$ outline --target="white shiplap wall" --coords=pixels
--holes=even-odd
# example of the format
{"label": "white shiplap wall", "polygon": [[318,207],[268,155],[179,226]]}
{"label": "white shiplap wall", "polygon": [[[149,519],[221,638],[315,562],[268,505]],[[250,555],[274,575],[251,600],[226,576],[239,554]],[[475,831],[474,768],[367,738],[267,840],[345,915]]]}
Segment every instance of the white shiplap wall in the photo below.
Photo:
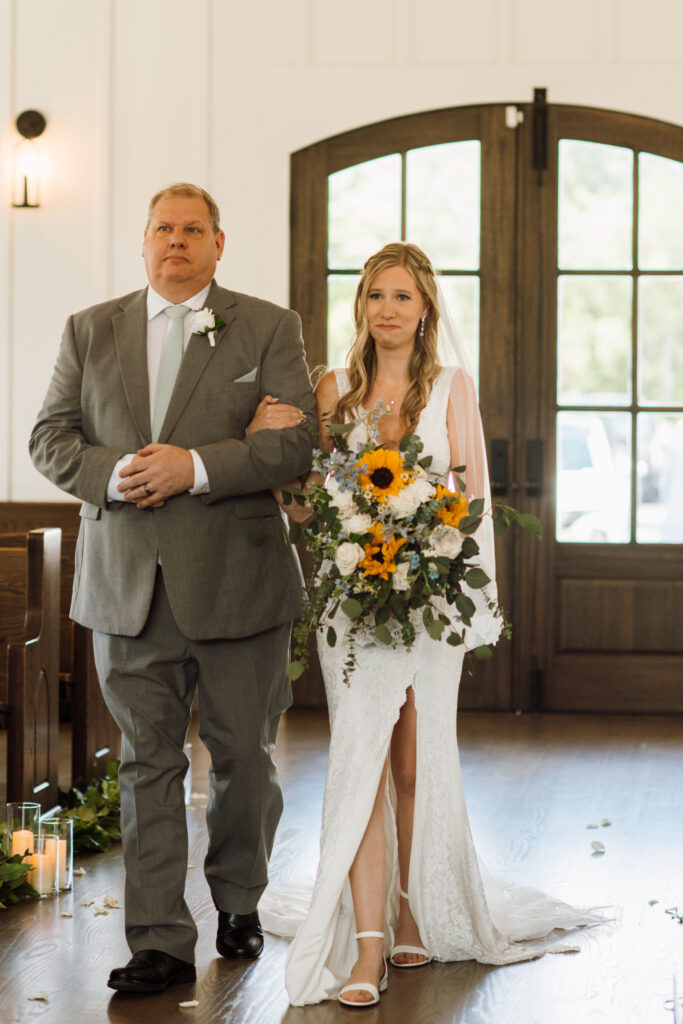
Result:
{"label": "white shiplap wall", "polygon": [[47,173],[40,211],[10,211],[7,199],[0,199],[0,500],[55,500],[60,493],[35,473],[26,454],[26,439],[48,382],[65,317],[73,310],[144,284],[140,245],[148,196],[162,184],[184,178],[206,185],[220,202],[228,243],[218,277],[224,283],[286,304],[288,289],[289,156],[292,151],[340,131],[403,114],[452,105],[530,100],[533,86],[547,86],[550,101],[618,109],[683,124],[683,4],[673,0],[476,0],[344,0],[133,0],[0,0],[0,185],[9,197],[9,164],[16,114],[30,106],[44,111],[49,123],[42,141]]}

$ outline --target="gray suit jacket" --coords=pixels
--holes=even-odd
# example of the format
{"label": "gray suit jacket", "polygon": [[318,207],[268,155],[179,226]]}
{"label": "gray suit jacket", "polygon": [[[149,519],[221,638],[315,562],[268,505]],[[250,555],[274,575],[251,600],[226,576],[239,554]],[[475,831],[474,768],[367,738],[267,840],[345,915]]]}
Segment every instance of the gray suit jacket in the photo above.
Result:
{"label": "gray suit jacket", "polygon": [[[158,441],[197,450],[206,467],[211,492],[200,496],[184,493],[173,497],[159,510],[141,510],[126,502],[106,503],[106,486],[117,459],[151,442],[146,345],[146,289],[89,308],[68,319],[50,386],[29,443],[35,467],[57,485],[83,501],[71,614],[76,621],[101,632],[133,636],[141,632],[149,611],[159,556],[171,607],[180,629],[190,638],[202,640],[248,636],[294,618],[300,609],[301,579],[295,553],[285,538],[279,508],[268,489],[306,472],[310,466],[315,415],[298,314],[258,299],[228,291],[213,283],[206,303],[225,323],[211,348],[207,336],[191,336]],[[257,404],[267,392],[303,409],[308,419],[297,428],[244,435]],[[254,381],[238,382],[256,368]]]}

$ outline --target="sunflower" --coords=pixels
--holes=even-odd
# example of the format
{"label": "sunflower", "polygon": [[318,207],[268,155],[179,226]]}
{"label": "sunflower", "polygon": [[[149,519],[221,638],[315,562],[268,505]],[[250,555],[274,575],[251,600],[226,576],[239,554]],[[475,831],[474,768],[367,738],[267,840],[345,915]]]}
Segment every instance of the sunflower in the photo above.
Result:
{"label": "sunflower", "polygon": [[462,518],[467,515],[467,501],[462,495],[452,492],[441,484],[437,484],[436,500],[441,500],[445,498],[449,499],[447,503],[439,508],[436,514],[437,518],[441,519],[444,524],[453,527],[457,527]]}
{"label": "sunflower", "polygon": [[365,556],[359,563],[359,567],[366,576],[380,575],[386,581],[389,577],[389,573],[395,572],[397,568],[394,560],[398,551],[406,542],[406,538],[397,538],[393,533],[389,540],[384,540],[381,523],[375,523],[368,532],[372,534],[372,540],[364,545]]}
{"label": "sunflower", "polygon": [[404,472],[404,462],[403,457],[399,452],[392,449],[377,448],[361,459],[355,466],[361,470],[359,475],[360,483],[363,490],[370,499],[385,501],[389,495],[397,495],[406,485],[408,474]]}

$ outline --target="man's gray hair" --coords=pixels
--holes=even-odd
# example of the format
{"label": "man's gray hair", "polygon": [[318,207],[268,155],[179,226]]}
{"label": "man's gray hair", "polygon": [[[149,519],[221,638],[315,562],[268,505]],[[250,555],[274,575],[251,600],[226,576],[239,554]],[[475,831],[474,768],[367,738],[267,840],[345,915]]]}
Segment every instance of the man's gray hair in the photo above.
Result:
{"label": "man's gray hair", "polygon": [[193,184],[180,182],[172,184],[158,191],[151,199],[149,204],[147,225],[148,227],[154,210],[160,200],[170,197],[184,197],[201,199],[206,203],[214,233],[218,233],[220,229],[220,212],[217,204],[211,195],[204,189]]}

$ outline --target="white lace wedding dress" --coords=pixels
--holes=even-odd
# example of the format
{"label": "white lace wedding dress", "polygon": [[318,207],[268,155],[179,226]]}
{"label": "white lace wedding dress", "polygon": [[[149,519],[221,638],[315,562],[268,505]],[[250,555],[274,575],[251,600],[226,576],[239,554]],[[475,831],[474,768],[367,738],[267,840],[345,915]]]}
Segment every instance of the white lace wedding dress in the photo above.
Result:
{"label": "white lace wedding dress", "polygon": [[[458,688],[465,649],[434,641],[420,631],[411,652],[371,643],[357,645],[357,666],[346,685],[343,680],[344,646],[339,612],[334,623],[341,640],[331,649],[320,634],[318,645],[331,720],[331,741],[323,811],[320,862],[308,913],[296,930],[306,902],[296,901],[296,889],[270,887],[259,905],[264,928],[279,934],[296,934],[290,948],[286,971],[286,984],[291,1003],[301,1005],[336,997],[357,957],[356,926],[348,874],[369,820],[394,727],[409,687],[413,686],[417,711],[417,775],[413,841],[408,886],[410,906],[426,948],[440,961],[475,959],[481,963],[500,965],[542,956],[543,948],[517,945],[518,940],[544,937],[557,928],[568,929],[602,920],[596,913],[577,909],[540,892],[493,876],[479,861],[471,837],[461,777],[456,732]],[[420,418],[417,431],[433,461],[430,469],[447,477],[451,459],[446,423],[448,401],[453,402],[458,430],[459,464],[467,465],[468,494],[488,497],[485,451],[472,379],[460,370],[442,369]],[[394,787],[389,769],[384,801],[387,866],[385,945],[388,956],[398,915],[399,889]],[[496,640],[501,624],[488,610],[480,593],[469,593],[479,603],[467,647]],[[488,516],[475,536],[482,549],[481,561],[493,576],[493,537]],[[348,386],[345,371],[336,371],[340,394]],[[358,425],[350,436],[351,442],[363,440]]]}

